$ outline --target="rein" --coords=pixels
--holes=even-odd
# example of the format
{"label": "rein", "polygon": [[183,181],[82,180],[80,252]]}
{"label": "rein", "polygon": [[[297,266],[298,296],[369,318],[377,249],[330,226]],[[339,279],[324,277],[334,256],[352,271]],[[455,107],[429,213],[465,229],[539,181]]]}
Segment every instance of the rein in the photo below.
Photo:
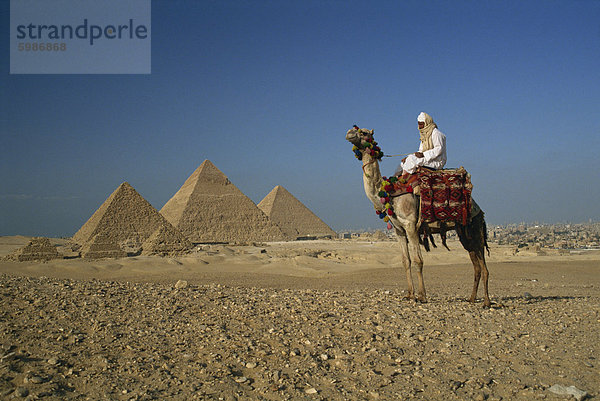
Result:
{"label": "rein", "polygon": [[403,154],[389,155],[383,155],[383,157],[392,157],[403,156],[407,156],[413,154],[414,154],[414,152],[412,153]]}
{"label": "rein", "polygon": [[363,164],[362,168],[363,170],[364,175],[368,178],[370,178],[370,176],[366,173],[365,168],[366,167],[369,165],[374,163],[375,161],[375,159],[372,159],[370,162]]}
{"label": "rein", "polygon": [[411,194],[415,195],[414,194],[413,192],[403,192],[399,194],[391,195],[388,197],[392,198],[399,197],[407,194]]}

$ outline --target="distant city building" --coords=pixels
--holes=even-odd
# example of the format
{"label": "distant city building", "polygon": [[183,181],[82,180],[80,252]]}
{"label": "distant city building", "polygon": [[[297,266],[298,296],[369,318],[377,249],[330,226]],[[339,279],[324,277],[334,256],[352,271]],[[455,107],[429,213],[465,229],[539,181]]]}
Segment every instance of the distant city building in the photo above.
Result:
{"label": "distant city building", "polygon": [[518,247],[523,247],[528,246],[532,248],[537,247],[543,248],[566,249],[599,249],[600,239],[600,223],[562,224],[541,224],[536,222],[532,224],[521,223],[502,226],[494,226],[488,229],[488,238],[493,242],[503,245],[514,245]]}

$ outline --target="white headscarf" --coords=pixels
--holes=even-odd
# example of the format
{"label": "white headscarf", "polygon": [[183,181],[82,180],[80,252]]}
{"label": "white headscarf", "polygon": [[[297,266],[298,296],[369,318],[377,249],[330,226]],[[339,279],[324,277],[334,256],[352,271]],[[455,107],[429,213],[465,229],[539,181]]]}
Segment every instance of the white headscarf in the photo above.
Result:
{"label": "white headscarf", "polygon": [[420,139],[423,145],[422,147],[422,151],[426,151],[432,149],[433,149],[433,143],[431,137],[433,130],[438,127],[433,121],[432,117],[425,112],[421,112],[418,117],[416,121],[424,122],[425,124],[423,128],[419,128],[420,135]]}

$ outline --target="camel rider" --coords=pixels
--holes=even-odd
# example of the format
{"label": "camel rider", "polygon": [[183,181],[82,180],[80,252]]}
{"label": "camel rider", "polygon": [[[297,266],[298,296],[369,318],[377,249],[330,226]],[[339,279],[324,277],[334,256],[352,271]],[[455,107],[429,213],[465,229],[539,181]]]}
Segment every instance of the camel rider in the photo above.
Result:
{"label": "camel rider", "polygon": [[[414,173],[418,167],[423,166],[435,169],[442,169],[447,161],[446,150],[446,136],[438,129],[431,116],[422,111],[417,118],[420,135],[420,141],[419,151],[404,158],[400,166],[402,170],[402,176],[406,178],[409,175]],[[400,167],[396,173],[400,173]]]}

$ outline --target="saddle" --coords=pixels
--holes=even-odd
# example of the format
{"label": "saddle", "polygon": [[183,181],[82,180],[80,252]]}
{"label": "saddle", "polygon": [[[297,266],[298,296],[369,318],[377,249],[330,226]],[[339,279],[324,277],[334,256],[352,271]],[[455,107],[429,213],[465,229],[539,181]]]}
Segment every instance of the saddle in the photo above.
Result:
{"label": "saddle", "polygon": [[443,246],[449,249],[446,242],[446,232],[457,229],[457,225],[466,225],[482,211],[471,197],[472,187],[470,175],[464,168],[436,170],[429,168],[420,167],[415,173],[404,179],[400,176],[390,177],[388,180],[385,176],[379,194],[384,209],[380,212],[376,207],[376,213],[385,221],[389,221],[389,216],[395,216],[390,199],[404,194],[411,193],[419,199],[419,220],[417,224],[419,228],[419,240],[426,250],[430,250],[429,242],[436,247],[432,234],[440,234]]}
{"label": "saddle", "polygon": [[446,222],[451,221],[466,225],[470,217],[471,205],[471,193],[473,187],[470,180],[470,176],[464,168],[460,167],[459,169],[431,170],[421,169],[416,173],[419,177],[419,189],[421,213],[421,221],[428,223],[436,221]]}
{"label": "saddle", "polygon": [[436,170],[422,167],[405,179],[400,176],[384,178],[379,194],[384,210],[380,213],[393,217],[394,213],[390,202],[391,198],[403,195],[407,193],[412,193],[420,198],[420,217],[419,224],[426,223],[431,226],[438,226],[442,223],[450,224],[459,223],[465,226],[472,216],[476,215],[472,209],[473,203],[471,198],[472,186],[470,179],[470,175],[464,168]]}

